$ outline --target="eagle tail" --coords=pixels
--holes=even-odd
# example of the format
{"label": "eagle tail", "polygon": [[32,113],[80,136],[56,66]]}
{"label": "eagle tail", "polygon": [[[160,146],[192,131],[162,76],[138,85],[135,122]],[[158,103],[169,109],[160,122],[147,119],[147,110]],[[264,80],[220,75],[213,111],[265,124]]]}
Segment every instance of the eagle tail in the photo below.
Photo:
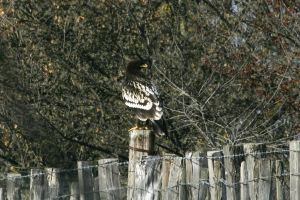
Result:
{"label": "eagle tail", "polygon": [[165,120],[163,116],[160,120],[154,120],[152,119],[151,121],[153,125],[154,131],[156,133],[162,136],[166,136],[168,135],[167,126],[166,120]]}

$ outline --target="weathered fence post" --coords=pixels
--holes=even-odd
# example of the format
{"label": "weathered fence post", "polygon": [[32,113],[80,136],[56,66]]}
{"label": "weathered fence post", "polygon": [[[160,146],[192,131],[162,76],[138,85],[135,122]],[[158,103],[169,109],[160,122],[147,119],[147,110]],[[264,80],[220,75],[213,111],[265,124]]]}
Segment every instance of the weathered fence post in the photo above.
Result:
{"label": "weathered fence post", "polygon": [[284,200],[284,197],[286,197],[284,193],[283,186],[282,187],[283,176],[282,178],[283,170],[283,162],[280,160],[276,160],[275,166],[276,170],[276,200]]}
{"label": "weathered fence post", "polygon": [[257,199],[274,199],[275,195],[272,195],[271,191],[272,187],[272,179],[273,163],[274,162],[269,159],[262,159],[258,161],[258,171],[259,175],[258,188],[258,195]]}
{"label": "weathered fence post", "polygon": [[183,157],[182,159],[181,164],[182,168],[181,166],[181,180],[179,188],[179,194],[180,200],[187,200],[188,198],[187,188],[186,173],[186,161]]}
{"label": "weathered fence post", "polygon": [[136,163],[135,174],[136,177],[135,182],[134,195],[133,199],[136,200],[158,200],[160,199],[161,181],[161,168],[162,164],[161,159],[159,156],[149,156],[144,158],[142,162],[138,162]]}
{"label": "weathered fence post", "polygon": [[94,194],[93,200],[100,200],[100,196],[99,185],[99,176],[94,178],[93,187],[93,196]]}
{"label": "weathered fence post", "polygon": [[21,174],[17,173],[8,173],[7,176],[7,199],[10,200],[21,200],[21,184],[22,182],[21,178]]}
{"label": "weathered fence post", "polygon": [[160,199],[169,200],[178,199],[182,200],[187,198],[186,186],[185,167],[184,159],[181,157],[177,157],[173,155],[169,155],[164,158],[163,162],[162,171],[162,198]]}
{"label": "weathered fence post", "polygon": [[241,164],[240,173],[240,199],[243,200],[248,200],[250,199],[249,195],[248,182],[248,176],[246,163],[244,160]]}
{"label": "weathered fence post", "polygon": [[46,180],[45,187],[45,194],[44,192],[45,199],[53,199],[58,198],[58,197],[61,193],[61,189],[60,176],[59,174],[60,170],[56,168],[46,168],[45,171]]}
{"label": "weathered fence post", "polygon": [[258,144],[248,143],[250,144],[245,144],[244,147],[245,158],[247,170],[248,187],[249,195],[250,199],[253,200],[257,199],[259,191],[259,187],[258,183],[259,177],[259,165],[258,160],[266,156],[263,152],[266,152],[266,145],[264,144]]}
{"label": "weathered fence post", "polygon": [[289,160],[290,164],[290,200],[299,200],[300,198],[300,141],[298,140],[294,141],[291,141],[289,146],[290,154]]}
{"label": "weathered fence post", "polygon": [[31,169],[30,184],[30,199],[33,200],[38,200],[45,199],[44,192],[45,194],[45,186],[44,182],[45,176],[44,171],[41,169]]}
{"label": "weathered fence post", "polygon": [[111,159],[102,159],[98,161],[98,167],[99,187],[100,199],[114,200],[115,199],[123,199],[124,197],[124,193],[121,189],[119,168],[118,159],[113,158]]}
{"label": "weathered fence post", "polygon": [[152,155],[154,151],[154,135],[151,130],[133,130],[129,132],[130,139],[129,144],[129,154],[128,175],[128,179],[127,200],[131,200],[134,196],[133,192],[135,187],[135,166],[136,162],[140,161],[143,155],[144,156]]}
{"label": "weathered fence post", "polygon": [[90,161],[79,161],[77,162],[78,172],[79,190],[80,196],[80,200],[93,200],[94,198],[93,190],[94,188],[94,180]]}
{"label": "weathered fence post", "polygon": [[164,159],[162,161],[162,184],[161,189],[162,187],[162,192],[161,194],[162,198],[160,199],[168,199],[168,190],[169,178],[170,170],[172,159],[176,155],[163,155]]}
{"label": "weathered fence post", "polygon": [[225,187],[223,183],[221,185],[222,180],[224,180],[224,171],[222,158],[223,156],[222,151],[208,151],[207,154],[208,161],[209,181],[211,188],[210,186],[210,191],[211,199],[213,200],[217,200],[224,199],[225,197],[225,191],[226,193]]}
{"label": "weathered fence post", "polygon": [[78,182],[72,182],[70,185],[70,200],[78,200],[79,198],[79,187]]}
{"label": "weathered fence post", "polygon": [[200,152],[190,152],[186,153],[186,178],[188,194],[188,199],[192,200],[196,200],[200,199],[202,200],[206,199],[209,187],[208,186],[209,182],[208,177],[208,167],[207,158],[203,156],[204,155]]}
{"label": "weathered fence post", "polygon": [[240,181],[240,172],[241,162],[245,160],[244,159],[243,146],[235,146],[227,145],[223,147],[224,161],[225,175],[226,183],[226,199],[236,200],[239,199],[240,195],[240,188],[239,184],[235,184]]}
{"label": "weathered fence post", "polygon": [[4,193],[3,188],[0,188],[0,200],[4,200]]}

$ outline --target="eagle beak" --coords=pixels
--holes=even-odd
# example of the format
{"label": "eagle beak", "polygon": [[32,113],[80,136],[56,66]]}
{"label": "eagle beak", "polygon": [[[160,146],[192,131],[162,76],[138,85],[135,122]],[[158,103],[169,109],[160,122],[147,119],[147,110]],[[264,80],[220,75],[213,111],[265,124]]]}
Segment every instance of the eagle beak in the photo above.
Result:
{"label": "eagle beak", "polygon": [[143,68],[148,68],[148,64],[144,64],[140,66]]}

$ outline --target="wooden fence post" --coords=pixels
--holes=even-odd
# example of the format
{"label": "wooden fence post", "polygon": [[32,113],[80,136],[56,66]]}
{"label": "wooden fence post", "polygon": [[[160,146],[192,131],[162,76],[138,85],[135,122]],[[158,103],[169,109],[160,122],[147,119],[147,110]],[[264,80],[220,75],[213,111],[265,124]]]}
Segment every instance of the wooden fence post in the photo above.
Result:
{"label": "wooden fence post", "polygon": [[118,163],[118,159],[114,158],[110,159],[102,159],[98,161],[98,167],[99,187],[100,199],[114,200],[115,199],[123,199],[124,197],[124,191],[121,190],[120,177],[119,167]]}
{"label": "wooden fence post", "polygon": [[31,169],[30,184],[30,199],[32,200],[36,200],[45,199],[45,194],[44,196],[45,190],[45,186],[44,182],[45,176],[44,171],[41,169]]}
{"label": "wooden fence post", "polygon": [[93,187],[93,200],[100,200],[100,196],[99,183],[99,176],[94,178]]}
{"label": "wooden fence post", "polygon": [[291,141],[289,145],[290,155],[289,159],[290,165],[290,200],[299,200],[300,198],[300,141],[298,140],[294,141]]}
{"label": "wooden fence post", "polygon": [[0,188],[0,200],[4,200],[4,193],[3,188]]}
{"label": "wooden fence post", "polygon": [[144,158],[142,162],[138,162],[136,163],[135,174],[136,177],[135,182],[134,195],[133,199],[136,200],[146,199],[149,200],[159,200],[160,198],[161,182],[161,168],[162,164],[161,159],[159,156],[149,156]]}
{"label": "wooden fence post", "polygon": [[223,147],[224,160],[224,164],[226,184],[226,199],[236,200],[239,199],[240,195],[240,186],[241,185],[237,184],[240,180],[240,172],[241,162],[245,160],[244,159],[243,146],[235,146],[227,145]]}
{"label": "wooden fence post", "polygon": [[168,191],[169,177],[171,164],[172,160],[175,156],[176,155],[163,155],[164,159],[162,161],[162,184],[161,188],[162,188],[161,196],[162,198],[160,199],[165,199],[167,200],[168,196]]}
{"label": "wooden fence post", "polygon": [[46,168],[45,171],[45,177],[46,181],[45,186],[45,194],[44,192],[45,199],[53,199],[58,198],[59,195],[61,195],[61,191],[60,174],[59,176],[60,170],[56,168]]}
{"label": "wooden fence post", "polygon": [[4,193],[3,188],[0,188],[0,200],[4,200]]}
{"label": "wooden fence post", "polygon": [[129,132],[130,141],[129,139],[129,156],[128,173],[128,177],[127,196],[127,200],[131,200],[134,196],[133,192],[135,187],[135,167],[136,162],[140,161],[143,155],[144,156],[152,155],[154,151],[154,135],[151,130],[133,130]]}
{"label": "wooden fence post", "polygon": [[273,163],[274,162],[269,159],[262,159],[258,161],[258,171],[259,175],[258,186],[258,195],[257,199],[274,199],[276,195],[272,195],[271,191],[272,187],[272,179]]}
{"label": "wooden fence post", "polygon": [[79,187],[78,182],[71,182],[70,187],[70,200],[78,200],[79,198]]}
{"label": "wooden fence post", "polygon": [[263,153],[266,151],[266,145],[264,144],[258,144],[250,143],[248,144],[244,144],[244,148],[245,158],[247,170],[248,186],[249,196],[251,200],[253,200],[257,199],[259,191],[258,181],[259,179],[259,167],[258,160],[267,156]]}
{"label": "wooden fence post", "polygon": [[169,200],[178,199],[183,200],[181,199],[186,199],[187,195],[186,188],[185,167],[184,160],[182,157],[177,157],[173,155],[169,155],[164,158],[163,162],[162,171],[162,198],[160,199]]}
{"label": "wooden fence post", "polygon": [[93,200],[94,198],[93,189],[94,191],[94,180],[90,161],[79,161],[77,162],[78,172],[79,190],[80,196],[80,200]]}
{"label": "wooden fence post", "polygon": [[202,200],[206,199],[208,192],[209,187],[208,186],[209,182],[208,173],[208,167],[207,158],[200,152],[189,152],[187,153],[186,154],[186,178],[188,194],[188,199],[193,200],[204,199]]}
{"label": "wooden fence post", "polygon": [[21,184],[22,182],[21,178],[21,174],[17,173],[8,173],[7,176],[7,199],[10,200],[21,200]]}
{"label": "wooden fence post", "polygon": [[182,159],[181,164],[181,180],[179,188],[179,194],[180,200],[187,200],[188,198],[187,188],[186,171],[186,161],[183,157]]}
{"label": "wooden fence post", "polygon": [[208,151],[207,154],[208,161],[209,181],[211,188],[210,186],[210,191],[211,199],[213,200],[217,200],[224,199],[225,197],[225,191],[226,193],[225,187],[222,183],[221,185],[221,180],[224,180],[224,171],[222,158],[223,156],[222,151]]}
{"label": "wooden fence post", "polygon": [[244,160],[241,164],[240,173],[240,199],[243,200],[248,200],[250,199],[249,195],[248,180],[248,176],[246,163]]}
{"label": "wooden fence post", "polygon": [[276,172],[276,200],[284,200],[284,197],[286,197],[284,193],[283,187],[282,184],[283,179],[282,175],[284,170],[283,167],[283,162],[280,160],[276,160],[275,166]]}

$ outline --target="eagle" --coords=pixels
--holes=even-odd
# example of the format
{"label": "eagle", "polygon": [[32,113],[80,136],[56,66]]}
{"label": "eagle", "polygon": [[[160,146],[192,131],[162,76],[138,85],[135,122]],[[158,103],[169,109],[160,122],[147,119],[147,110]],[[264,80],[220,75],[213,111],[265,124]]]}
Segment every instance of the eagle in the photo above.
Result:
{"label": "eagle", "polygon": [[142,128],[138,126],[140,122],[146,122],[147,125],[152,124],[155,132],[161,135],[167,135],[166,123],[163,117],[163,108],[159,93],[155,85],[147,75],[146,70],[150,69],[151,65],[150,61],[142,60],[135,60],[128,63],[125,76],[123,81],[122,90],[122,97],[124,101],[126,106],[134,113],[135,117],[138,121],[135,127],[129,130],[137,129]]}

